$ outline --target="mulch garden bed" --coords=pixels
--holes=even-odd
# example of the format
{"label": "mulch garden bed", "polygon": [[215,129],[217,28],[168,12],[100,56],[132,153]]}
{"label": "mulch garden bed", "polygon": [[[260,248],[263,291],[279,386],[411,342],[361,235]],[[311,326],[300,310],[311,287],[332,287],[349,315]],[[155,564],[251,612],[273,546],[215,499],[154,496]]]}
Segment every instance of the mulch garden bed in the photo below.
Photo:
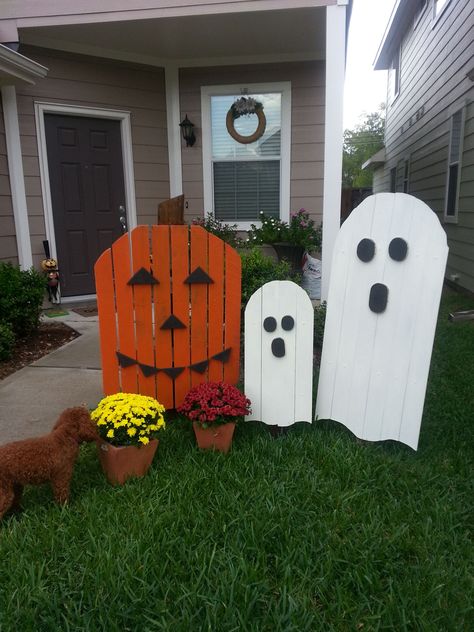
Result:
{"label": "mulch garden bed", "polygon": [[46,355],[80,335],[64,323],[56,322],[54,323],[41,323],[37,331],[27,338],[16,341],[12,357],[8,360],[0,361],[0,380]]}

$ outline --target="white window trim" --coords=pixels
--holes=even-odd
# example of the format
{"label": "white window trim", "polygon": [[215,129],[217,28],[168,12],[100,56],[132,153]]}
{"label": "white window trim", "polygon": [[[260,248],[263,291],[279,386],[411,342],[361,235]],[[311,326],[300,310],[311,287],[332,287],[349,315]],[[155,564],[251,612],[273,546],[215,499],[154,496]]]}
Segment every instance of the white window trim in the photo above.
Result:
{"label": "white window trim", "polygon": [[433,14],[433,28],[435,27],[438,21],[444,13],[449,5],[451,1],[452,0],[447,0],[447,1],[438,14],[436,14],[436,0],[433,0],[433,10],[432,8]]}
{"label": "white window trim", "polygon": [[415,19],[413,27],[414,31],[416,29],[422,18],[428,5],[428,0],[423,0],[423,4],[421,5],[420,10],[418,14]]}
{"label": "white window trim", "polygon": [[394,92],[392,100],[392,104],[395,102],[399,95],[401,91],[401,43],[393,59],[398,58],[398,81],[394,80]]}
{"label": "white window trim", "polygon": [[[202,139],[203,182],[204,194],[204,212],[214,215],[215,211],[214,206],[212,160],[211,127],[211,96],[220,96],[225,95],[255,93],[261,94],[278,92],[282,93],[281,109],[280,190],[280,219],[288,223],[290,215],[290,190],[291,156],[291,82],[277,82],[239,85],[201,86]],[[249,230],[251,223],[258,225],[257,221],[236,222],[239,230]]]}
{"label": "white window trim", "polygon": [[[466,107],[462,106],[450,111],[450,130],[448,148],[446,175],[444,210],[443,219],[445,223],[458,224],[459,201],[461,178],[465,125]],[[454,215],[447,215],[448,198],[449,190],[449,173],[451,165],[458,163],[458,174],[456,192]],[[450,161],[451,146],[453,133],[453,116],[461,110],[461,127],[460,132],[459,155],[458,161]]]}
{"label": "white window trim", "polygon": [[48,113],[118,120],[120,122],[123,162],[127,224],[129,231],[137,225],[136,203],[132,146],[130,112],[126,111],[103,109],[44,102],[35,102],[35,114],[39,159],[41,187],[44,212],[46,238],[48,239],[52,258],[57,258],[57,253],[53,214],[45,129],[44,115]]}
{"label": "white window trim", "polygon": [[[402,191],[408,194],[410,193],[411,168],[411,157],[412,156],[408,155],[404,157],[403,162],[403,170],[402,187]],[[405,187],[405,181],[407,186],[407,191],[404,191]],[[405,169],[407,173],[406,178],[405,175]],[[406,169],[406,167],[408,167],[407,170]]]}

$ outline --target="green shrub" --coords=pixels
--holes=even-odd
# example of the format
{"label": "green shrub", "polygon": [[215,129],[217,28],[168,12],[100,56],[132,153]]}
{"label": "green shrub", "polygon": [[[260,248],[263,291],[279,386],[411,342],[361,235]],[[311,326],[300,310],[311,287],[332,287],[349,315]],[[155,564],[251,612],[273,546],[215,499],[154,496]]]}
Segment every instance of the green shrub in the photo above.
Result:
{"label": "green shrub", "polygon": [[33,269],[23,271],[9,263],[0,263],[0,322],[9,324],[16,337],[24,337],[38,328],[41,308],[46,285],[44,277]]}
{"label": "green shrub", "polygon": [[325,301],[321,303],[321,305],[315,308],[314,313],[314,346],[322,349],[323,341],[326,315],[327,305]]}
{"label": "green shrub", "polygon": [[287,261],[277,262],[266,256],[257,248],[252,248],[249,250],[241,253],[242,265],[242,308],[244,308],[252,294],[259,288],[266,283],[275,280],[286,280],[299,281],[299,276],[291,272],[291,266]]}
{"label": "green shrub", "polygon": [[224,241],[234,247],[240,246],[242,241],[239,237],[237,224],[230,224],[224,223],[214,217],[212,214],[208,213],[205,217],[199,217],[192,220],[192,224],[200,226],[212,234],[218,237]]}
{"label": "green shrub", "polygon": [[7,323],[0,322],[0,361],[9,359],[12,355],[15,339],[11,326]]}

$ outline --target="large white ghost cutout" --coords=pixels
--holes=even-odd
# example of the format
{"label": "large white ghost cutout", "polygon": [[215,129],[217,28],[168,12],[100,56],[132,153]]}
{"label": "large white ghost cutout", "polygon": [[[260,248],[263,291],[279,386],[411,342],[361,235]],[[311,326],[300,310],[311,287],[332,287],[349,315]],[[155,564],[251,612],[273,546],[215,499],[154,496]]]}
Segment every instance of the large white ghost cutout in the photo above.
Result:
{"label": "large white ghost cutout", "polygon": [[261,421],[269,425],[288,426],[297,421],[312,422],[312,411],[313,325],[314,313],[312,304],[306,292],[296,284],[290,281],[273,281],[264,285],[251,296],[245,311],[245,392],[252,405],[252,414],[245,419]]}
{"label": "large white ghost cutout", "polygon": [[434,335],[448,251],[445,234],[435,213],[420,200],[402,193],[384,193],[369,197],[352,212],[339,231],[335,244],[327,305],[327,312],[316,408],[316,418],[333,420],[343,423],[359,438],[372,441],[393,439],[417,448]]}

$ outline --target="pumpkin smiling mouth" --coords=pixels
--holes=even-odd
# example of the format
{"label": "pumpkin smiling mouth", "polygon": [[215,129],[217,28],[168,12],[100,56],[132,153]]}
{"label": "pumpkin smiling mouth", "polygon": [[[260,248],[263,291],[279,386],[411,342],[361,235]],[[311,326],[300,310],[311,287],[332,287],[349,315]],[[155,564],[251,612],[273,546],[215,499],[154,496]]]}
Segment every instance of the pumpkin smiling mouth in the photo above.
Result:
{"label": "pumpkin smiling mouth", "polygon": [[173,380],[181,374],[184,370],[188,368],[196,372],[201,374],[205,372],[211,360],[215,360],[220,362],[223,364],[228,362],[232,348],[228,348],[223,351],[213,355],[208,359],[186,366],[176,367],[157,367],[153,365],[149,365],[142,363],[131,357],[117,351],[116,354],[120,367],[127,368],[131,366],[138,365],[142,373],[146,377],[150,377],[160,372],[162,372],[169,376]]}

